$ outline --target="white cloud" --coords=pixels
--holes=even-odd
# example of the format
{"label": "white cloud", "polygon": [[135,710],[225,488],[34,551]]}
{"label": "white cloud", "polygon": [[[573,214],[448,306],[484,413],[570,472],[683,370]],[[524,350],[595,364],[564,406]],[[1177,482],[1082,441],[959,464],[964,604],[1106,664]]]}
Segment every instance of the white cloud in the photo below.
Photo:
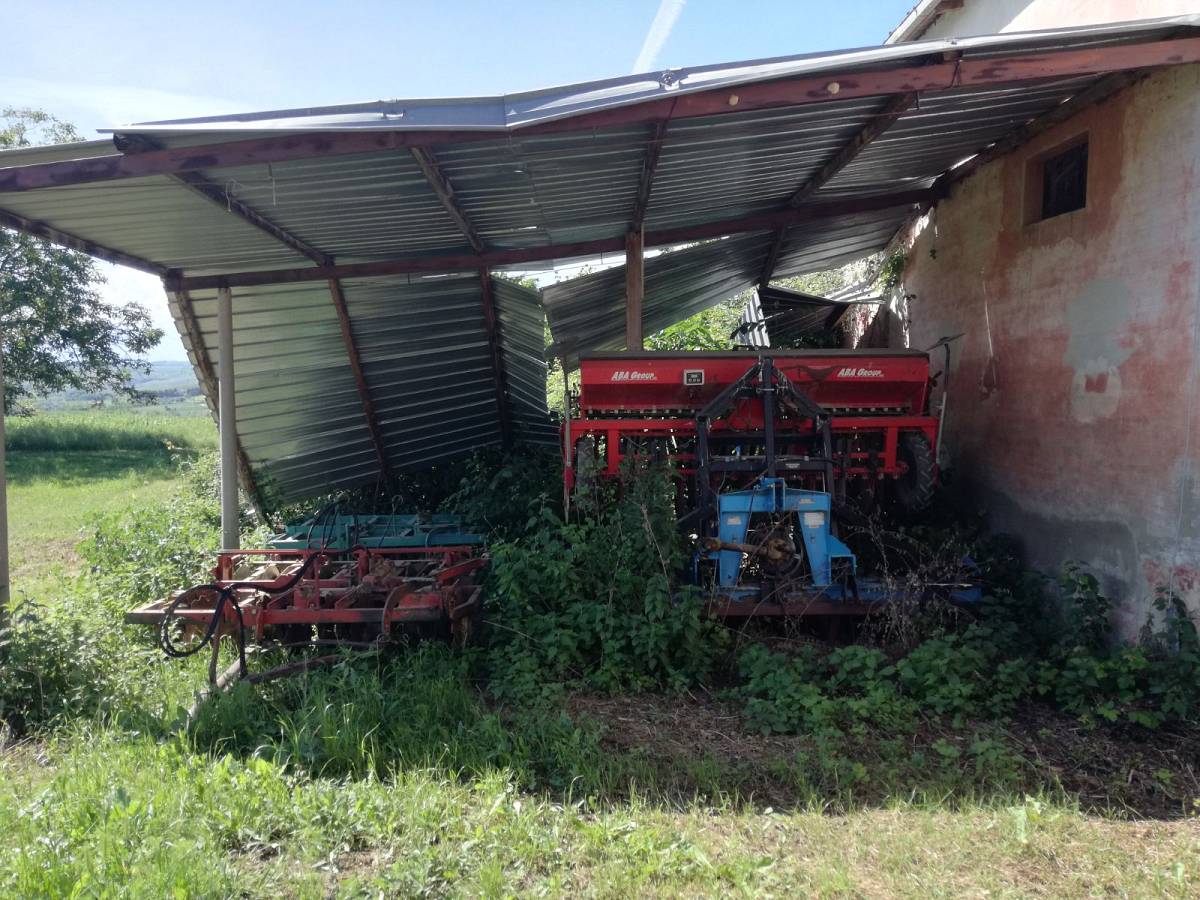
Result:
{"label": "white cloud", "polygon": [[633,75],[649,71],[654,67],[661,50],[682,13],[685,0],[660,0],[660,5],[647,33],[640,51],[632,69]]}

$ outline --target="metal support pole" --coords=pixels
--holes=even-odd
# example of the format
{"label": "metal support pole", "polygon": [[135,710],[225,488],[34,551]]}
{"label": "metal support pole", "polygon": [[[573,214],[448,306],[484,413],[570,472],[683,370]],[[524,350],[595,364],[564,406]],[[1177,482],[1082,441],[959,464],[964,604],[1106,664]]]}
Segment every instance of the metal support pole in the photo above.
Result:
{"label": "metal support pole", "polygon": [[626,238],[626,316],[627,350],[631,352],[641,352],[644,348],[643,322],[644,273],[643,234],[641,229],[627,231]]}
{"label": "metal support pole", "polygon": [[3,412],[3,401],[5,389],[3,362],[2,333],[0,336],[0,623],[5,619],[10,598],[9,548],[8,539],[7,492],[4,419]]}
{"label": "metal support pole", "polygon": [[223,549],[237,549],[239,545],[239,516],[237,462],[237,445],[233,341],[233,316],[232,293],[229,288],[219,288],[218,293],[218,401],[219,410],[221,521],[222,545]]}

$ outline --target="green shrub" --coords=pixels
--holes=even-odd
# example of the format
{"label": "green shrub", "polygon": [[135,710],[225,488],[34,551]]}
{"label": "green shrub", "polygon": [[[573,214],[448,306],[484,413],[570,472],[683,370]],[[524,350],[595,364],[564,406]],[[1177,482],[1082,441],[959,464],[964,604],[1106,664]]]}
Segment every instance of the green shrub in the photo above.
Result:
{"label": "green shrub", "polygon": [[[194,460],[181,461],[181,477],[178,485],[166,501],[156,506],[127,507],[104,514],[94,521],[90,535],[78,544],[77,551],[90,568],[91,582],[100,603],[117,615],[138,604],[163,598],[173,592],[207,580],[221,543],[217,454],[205,454]],[[244,509],[243,533],[253,522],[250,512]]]}
{"label": "green shrub", "polygon": [[24,599],[13,601],[6,618],[0,621],[0,727],[22,735],[80,720],[116,721],[137,728],[154,727],[168,711],[171,700],[162,678],[163,665],[151,648],[132,645],[126,630],[112,621],[110,614],[77,598],[60,598],[53,606]]}
{"label": "green shrub", "polygon": [[832,735],[843,732],[860,733],[868,727],[884,728],[895,732],[912,730],[915,724],[916,706],[898,691],[893,668],[880,650],[859,646],[842,647],[820,658],[812,650],[792,658],[771,651],[759,644],[752,644],[739,655],[739,670],[744,682],[737,692],[744,699],[747,724],[764,733],[811,733]]}
{"label": "green shrub", "polygon": [[489,657],[492,690],[504,700],[527,700],[567,684],[609,692],[664,687],[679,688],[706,678],[725,647],[722,631],[705,617],[701,600],[692,592],[679,592],[675,579],[685,555],[669,501],[669,482],[663,474],[645,474],[624,482],[619,498],[615,493],[596,505],[581,504],[577,520],[565,523],[546,505],[528,519],[523,536],[494,544],[490,596],[484,612],[491,629]]}

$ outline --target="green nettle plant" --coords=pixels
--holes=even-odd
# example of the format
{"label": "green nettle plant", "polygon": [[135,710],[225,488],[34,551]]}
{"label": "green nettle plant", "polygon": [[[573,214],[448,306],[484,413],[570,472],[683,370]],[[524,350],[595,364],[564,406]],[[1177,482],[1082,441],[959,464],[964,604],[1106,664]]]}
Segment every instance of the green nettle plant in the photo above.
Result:
{"label": "green nettle plant", "polygon": [[564,522],[548,505],[535,506],[521,536],[493,545],[492,582],[485,618],[492,629],[488,656],[492,691],[503,700],[524,700],[546,695],[565,685],[607,692],[682,687],[706,679],[725,649],[724,633],[704,615],[701,599],[692,591],[680,590],[676,576],[684,563],[685,549],[675,527],[668,477],[661,473],[645,473],[626,479],[620,488],[595,488],[602,496],[580,496],[572,520]]}

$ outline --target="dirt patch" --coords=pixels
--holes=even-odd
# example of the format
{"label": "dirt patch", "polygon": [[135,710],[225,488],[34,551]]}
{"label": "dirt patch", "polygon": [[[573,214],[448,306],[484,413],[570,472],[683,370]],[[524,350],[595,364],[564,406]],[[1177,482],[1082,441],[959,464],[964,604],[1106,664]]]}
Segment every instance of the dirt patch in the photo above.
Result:
{"label": "dirt patch", "polygon": [[1146,817],[1169,818],[1200,814],[1200,727],[1154,730],[1087,725],[1044,707],[1033,705],[1023,708],[1005,727],[1006,734],[1038,769],[1054,779],[1086,809],[1127,812]]}
{"label": "dirt patch", "polygon": [[[923,752],[933,757],[935,744],[966,745],[978,734],[992,734],[1023,760],[1020,789],[1030,793],[1060,793],[1078,802],[1084,810],[1121,816],[1166,819],[1200,815],[1200,728],[1152,732],[1090,726],[1035,704],[1005,722],[966,723],[957,727],[930,719],[915,734],[901,737],[904,754]],[[808,735],[764,735],[748,731],[736,706],[707,695],[668,696],[656,694],[606,696],[575,694],[569,700],[569,712],[599,724],[602,743],[615,752],[640,754],[650,759],[681,791],[698,760],[715,761],[723,771],[716,780],[743,797],[752,795],[760,805],[784,806],[813,799],[810,792],[802,797],[786,774],[786,764],[813,758],[814,740]],[[850,742],[841,752],[867,766],[894,764],[896,735],[871,735]],[[886,801],[889,794],[878,786],[858,791],[857,798],[864,802]],[[885,741],[894,742],[891,751],[882,748]]]}

